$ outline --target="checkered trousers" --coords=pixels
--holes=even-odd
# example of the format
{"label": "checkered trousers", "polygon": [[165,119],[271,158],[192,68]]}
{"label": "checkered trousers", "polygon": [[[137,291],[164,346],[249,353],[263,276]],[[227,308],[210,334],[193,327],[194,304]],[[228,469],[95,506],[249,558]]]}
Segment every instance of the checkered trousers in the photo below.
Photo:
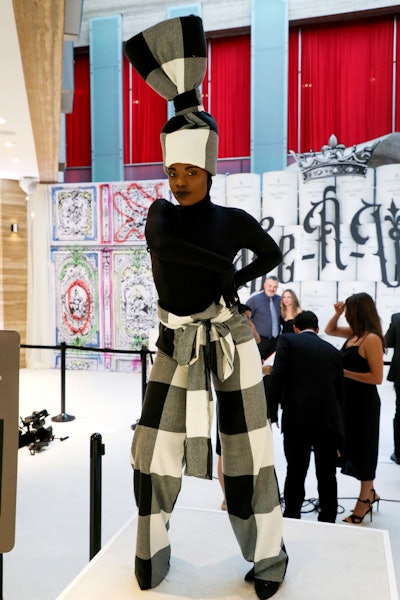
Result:
{"label": "checkered trousers", "polygon": [[[246,319],[234,307],[230,312],[230,318],[224,323],[233,339],[233,361],[231,375],[221,381],[216,374],[221,375],[221,370],[216,363],[223,356],[215,351],[214,342],[206,340],[205,354],[212,358],[203,362],[205,369],[211,371],[218,404],[218,420],[222,451],[223,469],[229,518],[244,557],[253,563],[257,578],[281,581],[284,576],[287,556],[282,549],[282,516],[273,461],[273,443],[271,429],[266,417],[266,407],[259,352]],[[191,364],[181,364],[173,357],[158,350],[148,382],[141,418],[135,430],[132,446],[132,462],[134,470],[134,487],[138,513],[137,541],[135,571],[141,590],[157,586],[168,573],[171,549],[168,536],[169,520],[181,486],[182,469],[185,463],[185,448],[187,440],[187,391],[190,386],[189,376]],[[195,320],[208,324],[201,312]]]}

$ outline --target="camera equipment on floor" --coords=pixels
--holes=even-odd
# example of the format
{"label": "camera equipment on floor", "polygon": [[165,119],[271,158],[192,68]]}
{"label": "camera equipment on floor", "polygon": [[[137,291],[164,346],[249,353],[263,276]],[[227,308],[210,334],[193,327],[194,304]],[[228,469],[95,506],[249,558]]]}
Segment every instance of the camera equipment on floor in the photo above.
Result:
{"label": "camera equipment on floor", "polygon": [[[39,451],[44,447],[49,445],[49,443],[55,439],[52,426],[45,427],[45,419],[49,414],[46,409],[39,411],[35,411],[30,415],[24,418],[20,417],[21,425],[19,429],[19,448],[27,446],[32,455]],[[62,441],[68,437],[58,438]]]}

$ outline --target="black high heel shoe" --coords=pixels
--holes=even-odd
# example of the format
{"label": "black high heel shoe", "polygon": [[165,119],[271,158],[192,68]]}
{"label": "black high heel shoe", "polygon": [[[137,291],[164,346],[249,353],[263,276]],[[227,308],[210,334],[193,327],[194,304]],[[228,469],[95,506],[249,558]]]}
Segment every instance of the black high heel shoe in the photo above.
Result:
{"label": "black high heel shoe", "polygon": [[374,488],[373,487],[370,491],[370,497],[372,496],[371,500],[370,498],[371,508],[375,502],[376,504],[377,502],[377,510],[379,510],[379,508],[380,496],[376,494],[376,492]]}
{"label": "black high heel shoe", "polygon": [[342,520],[345,522],[355,524],[361,524],[368,513],[369,515],[370,513],[370,522],[372,522],[372,505],[369,499],[363,500],[362,501],[359,497],[357,501],[358,502],[365,504],[369,506],[368,510],[362,516],[360,515],[354,514],[354,513]]}

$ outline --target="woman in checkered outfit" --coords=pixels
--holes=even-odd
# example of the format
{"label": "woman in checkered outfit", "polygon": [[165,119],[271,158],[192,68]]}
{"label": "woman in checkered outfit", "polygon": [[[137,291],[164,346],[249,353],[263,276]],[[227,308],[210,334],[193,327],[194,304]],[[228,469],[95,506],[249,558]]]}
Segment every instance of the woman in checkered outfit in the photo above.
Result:
{"label": "woman in checkered outfit", "polygon": [[[217,206],[211,202],[209,192],[216,169],[218,134],[216,122],[201,106],[199,88],[205,72],[205,41],[201,18],[190,16],[165,21],[132,38],[125,46],[125,54],[145,80],[163,96],[174,101],[176,115],[164,125],[161,134],[164,166],[175,202],[159,198],[150,206],[146,226],[146,236],[158,298],[160,333],[157,343],[158,349],[147,387],[141,417],[135,431],[132,447],[135,496],[139,511],[138,522],[135,573],[141,589],[156,587],[169,571],[171,550],[168,536],[169,520],[181,486],[182,474],[212,479],[212,451],[210,434],[213,412],[212,385],[218,399],[218,423],[222,449],[224,481],[229,518],[244,557],[254,565],[244,579],[254,582],[256,594],[263,600],[275,594],[285,576],[287,557],[282,541],[282,516],[273,460],[273,444],[271,428],[266,415],[266,404],[258,349],[247,320],[239,311],[238,288],[274,268],[281,261],[281,254],[275,243],[254,218],[243,210]],[[254,254],[253,261],[236,271],[233,260],[243,248]]]}

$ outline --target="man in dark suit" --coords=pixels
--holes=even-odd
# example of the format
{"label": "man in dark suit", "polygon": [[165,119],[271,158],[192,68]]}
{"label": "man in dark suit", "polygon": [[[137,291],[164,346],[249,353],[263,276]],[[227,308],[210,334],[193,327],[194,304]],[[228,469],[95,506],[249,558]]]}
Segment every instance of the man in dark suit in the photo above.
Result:
{"label": "man in dark suit", "polygon": [[396,400],[395,415],[393,421],[394,451],[390,458],[396,463],[400,465],[400,313],[396,313],[392,315],[390,325],[385,335],[386,342],[388,347],[394,348],[394,351],[387,377],[387,380],[393,382],[396,396]]}
{"label": "man in dark suit", "polygon": [[312,311],[303,311],[294,318],[294,333],[279,336],[272,373],[269,377],[267,391],[272,423],[278,421],[278,405],[282,405],[282,421],[281,426],[284,437],[284,450],[287,463],[287,470],[284,491],[285,508],[283,516],[300,519],[302,506],[305,496],[305,481],[310,461],[311,451],[314,451],[316,475],[318,483],[319,501],[319,521],[335,523],[337,512],[337,493],[336,466],[344,435],[342,414],[343,396],[343,367],[340,353],[334,346],[318,337],[318,318]]}

